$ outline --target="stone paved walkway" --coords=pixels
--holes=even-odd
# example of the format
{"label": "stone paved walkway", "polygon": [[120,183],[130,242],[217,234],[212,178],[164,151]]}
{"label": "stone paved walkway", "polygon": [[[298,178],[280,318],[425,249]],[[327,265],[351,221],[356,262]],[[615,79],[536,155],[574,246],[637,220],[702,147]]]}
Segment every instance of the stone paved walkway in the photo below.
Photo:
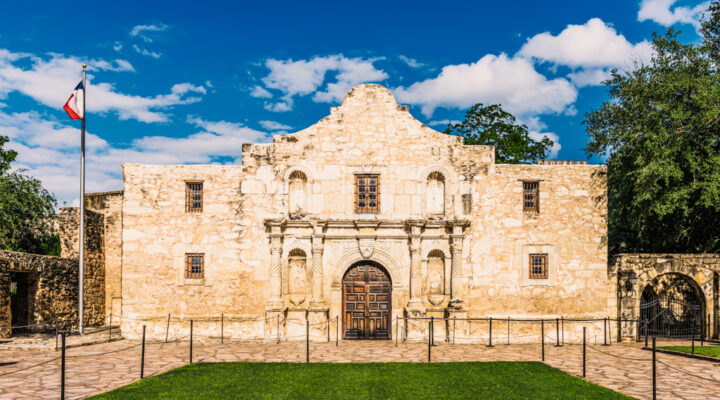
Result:
{"label": "stone paved walkway", "polygon": [[[115,342],[74,348],[67,350],[66,399],[77,399],[102,392],[137,381],[140,371],[140,348],[138,342],[124,340]],[[59,399],[60,373],[59,351],[0,350],[0,399]],[[651,354],[633,343],[608,346],[587,346],[587,380],[641,399],[651,399]],[[658,353],[658,399],[720,399],[720,364],[671,355]],[[427,362],[427,345],[419,343],[395,346],[394,342],[384,341],[359,342],[346,340],[336,347],[334,343],[311,343],[311,362],[389,362],[396,361]],[[194,361],[280,361],[305,362],[305,343],[262,344],[258,343],[208,343],[194,344]],[[432,361],[539,361],[541,357],[541,345],[498,345],[492,349],[481,345],[460,345],[440,344],[432,348]],[[188,363],[189,345],[185,342],[147,345],[145,371],[146,376],[154,375]],[[582,348],[578,344],[559,347],[546,345],[546,363],[570,374],[580,376],[582,372]],[[43,362],[47,364],[4,375]]]}

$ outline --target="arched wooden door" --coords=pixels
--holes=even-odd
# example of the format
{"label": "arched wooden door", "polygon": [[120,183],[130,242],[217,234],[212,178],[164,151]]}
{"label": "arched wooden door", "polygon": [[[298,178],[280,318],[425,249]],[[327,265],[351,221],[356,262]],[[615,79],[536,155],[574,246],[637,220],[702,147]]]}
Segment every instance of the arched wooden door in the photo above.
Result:
{"label": "arched wooden door", "polygon": [[343,319],[344,339],[390,339],[391,291],[391,282],[388,275],[383,268],[372,262],[363,262],[354,265],[346,273],[343,279]]}

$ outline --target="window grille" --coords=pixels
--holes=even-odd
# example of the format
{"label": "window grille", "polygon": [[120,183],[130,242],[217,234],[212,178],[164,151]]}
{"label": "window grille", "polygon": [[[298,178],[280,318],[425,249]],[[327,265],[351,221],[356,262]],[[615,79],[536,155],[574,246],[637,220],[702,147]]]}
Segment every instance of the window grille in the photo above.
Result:
{"label": "window grille", "polygon": [[186,212],[198,213],[203,211],[203,182],[186,182]]}
{"label": "window grille", "polygon": [[380,190],[379,175],[355,175],[355,209],[357,213],[378,213],[380,205]]}
{"label": "window grille", "polygon": [[539,212],[539,182],[523,182],[523,211]]}
{"label": "window grille", "polygon": [[186,254],[186,266],[185,277],[191,279],[204,278],[204,254]]}
{"label": "window grille", "polygon": [[548,279],[548,254],[529,254],[529,279]]}

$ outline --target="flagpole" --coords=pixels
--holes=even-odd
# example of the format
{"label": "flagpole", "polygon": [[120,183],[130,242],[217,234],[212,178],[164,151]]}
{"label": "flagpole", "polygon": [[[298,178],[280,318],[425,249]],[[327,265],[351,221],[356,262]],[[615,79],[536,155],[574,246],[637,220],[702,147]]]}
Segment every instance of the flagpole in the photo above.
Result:
{"label": "flagpole", "polygon": [[79,302],[78,329],[80,334],[83,334],[84,328],[84,264],[84,245],[85,225],[84,221],[85,207],[85,128],[87,112],[85,107],[87,90],[86,81],[86,64],[83,64],[82,77],[83,99],[83,115],[81,121],[81,159],[80,182],[80,203],[79,226]]}

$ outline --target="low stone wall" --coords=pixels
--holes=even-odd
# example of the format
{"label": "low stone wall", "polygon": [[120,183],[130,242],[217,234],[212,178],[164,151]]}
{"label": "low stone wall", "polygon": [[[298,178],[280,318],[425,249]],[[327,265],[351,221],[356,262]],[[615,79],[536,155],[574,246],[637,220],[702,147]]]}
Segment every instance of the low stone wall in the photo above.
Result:
{"label": "low stone wall", "polygon": [[[60,235],[62,257],[47,256],[7,251],[0,251],[0,337],[12,336],[11,273],[31,273],[36,281],[28,297],[29,314],[27,324],[46,324],[64,330],[77,329],[78,323],[78,213],[78,208],[64,208],[58,215],[58,224],[61,228]],[[100,326],[104,324],[106,315],[105,267],[104,252],[104,215],[86,210],[85,266],[84,283],[84,326]],[[41,329],[47,326],[29,329]]]}

